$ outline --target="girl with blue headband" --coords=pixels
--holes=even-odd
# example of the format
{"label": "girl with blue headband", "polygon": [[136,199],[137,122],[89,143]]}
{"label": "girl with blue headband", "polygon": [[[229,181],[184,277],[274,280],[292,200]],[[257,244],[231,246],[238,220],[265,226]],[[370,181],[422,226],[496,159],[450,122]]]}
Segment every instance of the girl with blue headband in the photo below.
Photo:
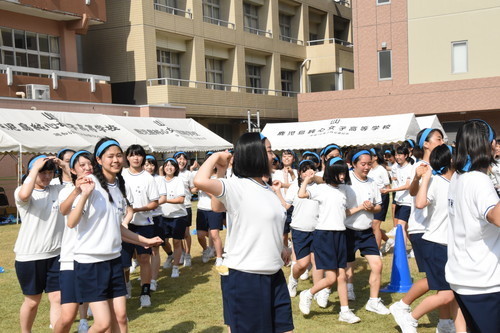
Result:
{"label": "girl with blue headband", "polygon": [[460,127],[457,133],[454,160],[453,164],[456,171],[451,180],[448,195],[448,208],[450,219],[448,245],[448,261],[445,269],[446,279],[454,292],[467,323],[467,327],[473,332],[496,332],[500,326],[500,317],[498,313],[500,302],[500,261],[498,260],[500,251],[500,204],[498,196],[486,172],[494,162],[493,151],[496,143],[495,132],[487,122],[480,120],[469,120]]}
{"label": "girl with blue headband", "polygon": [[[56,178],[55,178],[51,181],[51,185],[62,185],[71,184],[72,181],[71,176],[69,170],[63,170],[62,168],[58,168],[56,171]],[[71,149],[66,148],[61,150],[56,154],[57,158],[63,161],[67,164],[69,165],[71,157],[72,157],[75,152],[75,151]]]}
{"label": "girl with blue headband", "polygon": [[30,332],[32,327],[43,292],[47,293],[50,303],[50,323],[54,327],[60,311],[59,258],[64,225],[64,220],[58,210],[59,206],[58,199],[59,192],[63,189],[64,185],[50,185],[56,170],[60,166],[66,169],[67,164],[53,156],[39,155],[32,158],[28,163],[27,174],[23,178],[23,184],[15,190],[14,195],[16,206],[22,222],[14,248],[16,273],[24,296],[24,301],[20,310],[20,323],[22,332]]}
{"label": "girl with blue headband", "polygon": [[322,166],[321,171],[317,172],[317,175],[322,177],[324,172],[323,171],[326,165],[325,164],[326,160],[327,160],[334,157],[342,157],[342,152],[341,148],[337,145],[333,143],[326,146],[321,150],[319,155],[321,159],[321,162]]}

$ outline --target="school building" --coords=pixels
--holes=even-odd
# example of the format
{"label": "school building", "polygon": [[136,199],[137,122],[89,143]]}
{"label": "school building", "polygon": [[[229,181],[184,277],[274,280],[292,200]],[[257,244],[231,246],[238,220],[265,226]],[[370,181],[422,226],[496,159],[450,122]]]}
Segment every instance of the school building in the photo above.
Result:
{"label": "school building", "polygon": [[108,0],[106,4],[106,23],[91,26],[83,39],[84,67],[86,71],[110,77],[114,103],[185,106],[187,115],[231,142],[247,129],[247,113],[253,114],[251,121],[256,126],[255,114],[259,113],[261,128],[268,122],[297,121],[297,94],[306,91],[328,91],[354,88],[350,2],[343,0],[154,0],[133,1]]}
{"label": "school building", "polygon": [[314,92],[298,95],[298,117],[300,121],[305,121],[334,118],[409,113],[420,115],[436,114],[450,137],[450,141],[454,140],[457,128],[467,119],[480,118],[486,120],[500,133],[500,33],[500,0],[473,1],[395,0],[371,0],[367,1],[352,1],[354,66],[354,89],[342,91]]}

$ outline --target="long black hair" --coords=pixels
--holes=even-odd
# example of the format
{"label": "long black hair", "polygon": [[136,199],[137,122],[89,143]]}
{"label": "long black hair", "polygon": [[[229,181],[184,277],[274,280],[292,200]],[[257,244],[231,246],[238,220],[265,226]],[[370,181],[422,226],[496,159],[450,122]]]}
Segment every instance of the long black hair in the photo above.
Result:
{"label": "long black hair", "polygon": [[[94,152],[93,168],[94,174],[101,186],[108,194],[109,201],[113,203],[113,199],[110,193],[109,194],[108,184],[103,174],[101,165],[97,162],[97,158],[101,158],[102,155],[112,146],[117,146],[123,154],[122,149],[117,141],[113,139],[108,137],[104,137],[98,141],[95,147]],[[126,193],[125,185],[125,181],[120,171],[116,175],[119,189],[125,199],[127,198]],[[101,149],[101,146],[106,147]]]}
{"label": "long black hair", "polygon": [[258,177],[269,176],[270,169],[268,157],[264,142],[266,138],[262,134],[253,132],[254,133],[245,133],[240,137],[236,143],[234,151],[233,172],[237,177]]}
{"label": "long black hair", "polygon": [[479,171],[487,169],[492,165],[496,163],[494,159],[492,144],[496,135],[494,130],[484,121],[475,119],[465,122],[458,130],[456,138],[456,147],[454,159],[454,165],[456,172],[460,174],[466,172],[478,170]]}

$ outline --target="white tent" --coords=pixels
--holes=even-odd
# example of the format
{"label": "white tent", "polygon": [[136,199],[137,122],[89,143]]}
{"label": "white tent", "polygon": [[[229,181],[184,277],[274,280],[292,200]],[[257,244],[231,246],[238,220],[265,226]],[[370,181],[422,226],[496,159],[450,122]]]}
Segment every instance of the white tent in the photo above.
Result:
{"label": "white tent", "polygon": [[399,115],[393,115],[373,117],[347,118],[343,118],[306,122],[282,123],[271,123],[267,124],[262,132],[270,141],[274,150],[295,149],[314,149],[321,148],[332,142],[340,146],[353,146],[392,143],[403,141],[409,138],[415,139],[419,129],[418,123],[415,118],[414,114],[401,114]]}
{"label": "white tent", "polygon": [[443,132],[444,136],[444,141],[446,142],[448,141],[448,137],[437,116],[436,115],[433,115],[429,116],[424,116],[416,117],[416,119],[421,130],[425,128],[437,128],[441,130]]}

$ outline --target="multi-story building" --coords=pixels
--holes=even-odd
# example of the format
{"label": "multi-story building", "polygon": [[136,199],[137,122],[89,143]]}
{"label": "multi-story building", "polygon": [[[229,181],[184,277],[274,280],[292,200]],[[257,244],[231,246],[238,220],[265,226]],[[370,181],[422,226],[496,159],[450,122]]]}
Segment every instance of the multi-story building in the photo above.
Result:
{"label": "multi-story building", "polygon": [[468,119],[482,118],[500,131],[500,61],[498,55],[500,51],[500,16],[500,0],[475,1],[389,0],[369,0],[363,1],[353,1],[354,89],[347,91],[323,92],[303,94],[298,97],[299,120],[303,121],[334,118],[409,113],[420,115],[436,114],[453,141],[455,131],[462,122]]}
{"label": "multi-story building", "polygon": [[84,69],[110,77],[114,102],[130,104],[152,104],[186,106],[187,117],[192,117],[225,138],[233,141],[247,126],[241,122],[247,119],[247,111],[255,114],[258,110],[262,124],[269,121],[291,121],[297,119],[297,93],[301,91],[320,91],[353,88],[353,65],[351,37],[351,10],[348,2],[341,0],[157,0],[126,1],[109,0],[106,3],[107,23],[90,28],[84,39]]}

